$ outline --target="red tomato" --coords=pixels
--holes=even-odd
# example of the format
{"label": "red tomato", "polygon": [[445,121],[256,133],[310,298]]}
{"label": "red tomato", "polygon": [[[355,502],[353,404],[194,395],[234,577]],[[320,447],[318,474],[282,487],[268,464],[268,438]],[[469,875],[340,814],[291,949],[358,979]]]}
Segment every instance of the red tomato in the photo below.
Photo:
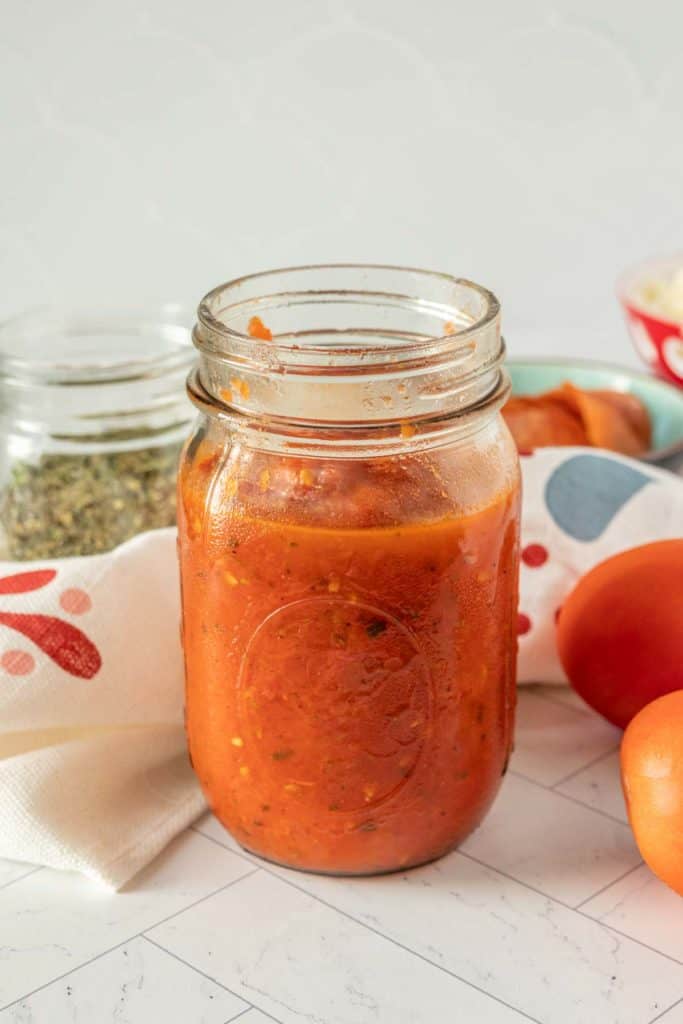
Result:
{"label": "red tomato", "polygon": [[557,626],[557,640],[559,656],[571,684],[587,703],[615,725],[625,728],[634,715],[653,700],[683,686],[683,538],[649,544],[626,551],[603,562],[582,577],[562,607]]}

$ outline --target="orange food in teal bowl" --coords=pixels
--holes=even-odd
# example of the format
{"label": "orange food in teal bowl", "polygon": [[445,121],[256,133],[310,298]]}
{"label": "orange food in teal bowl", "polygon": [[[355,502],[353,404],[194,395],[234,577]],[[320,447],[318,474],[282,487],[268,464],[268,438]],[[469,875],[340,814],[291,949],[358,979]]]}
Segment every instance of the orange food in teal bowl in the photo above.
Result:
{"label": "orange food in teal bowl", "polygon": [[[651,435],[647,445],[639,450],[620,448],[604,442],[610,438],[603,430],[595,432],[595,418],[592,419],[593,429],[589,438],[585,429],[586,420],[582,418],[577,431],[576,416],[570,419],[571,433],[559,440],[548,435],[549,439],[526,444],[517,436],[518,448],[532,448],[550,444],[572,444],[611,448],[649,462],[654,462],[675,469],[683,462],[683,392],[661,379],[623,367],[589,361],[520,359],[509,359],[506,364],[512,383],[513,399],[546,395],[550,392],[562,391],[566,383],[576,389],[580,389],[588,396],[604,396],[611,392],[613,401],[639,406],[646,412],[651,428]],[[612,428],[614,419],[598,419],[598,426]],[[515,408],[509,405],[507,418],[510,425],[509,412]]]}

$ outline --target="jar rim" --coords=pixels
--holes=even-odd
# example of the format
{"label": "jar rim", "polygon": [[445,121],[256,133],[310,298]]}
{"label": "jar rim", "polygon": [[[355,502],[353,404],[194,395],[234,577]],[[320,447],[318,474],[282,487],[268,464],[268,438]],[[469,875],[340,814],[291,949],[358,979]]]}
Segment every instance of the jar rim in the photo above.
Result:
{"label": "jar rim", "polygon": [[[315,288],[307,287],[300,291],[277,291],[270,294],[252,294],[227,306],[219,305],[224,298],[280,278],[294,280],[305,275],[328,274],[390,274],[467,291],[481,303],[481,311],[465,326],[415,338],[399,349],[401,362],[415,360],[425,356],[443,356],[457,351],[472,338],[493,324],[500,318],[500,305],[495,295],[488,289],[468,279],[443,272],[390,264],[338,263],[301,265],[257,272],[232,279],[211,289],[200,302],[197,312],[198,324],[194,334],[195,345],[202,350],[207,344],[216,356],[222,354],[222,344],[233,342],[245,353],[245,345],[255,354],[263,350],[263,341],[235,327],[220,316],[229,311],[235,317],[267,310],[274,300],[280,301],[299,295],[302,301],[314,302],[323,295],[339,297],[361,295],[378,299],[391,299],[406,303],[420,303],[424,309],[440,316],[444,327],[452,316],[462,316],[462,310],[456,305],[419,300],[419,296],[382,290],[332,287]],[[366,368],[375,356],[386,356],[387,344],[367,345],[353,345],[344,340],[343,344],[325,346],[306,343],[304,354],[311,357],[317,367],[323,358],[327,363],[336,356],[343,357],[347,370],[356,356]],[[268,347],[271,355],[281,363],[287,363],[291,357],[301,373],[302,349],[301,340],[286,341],[275,335]]]}
{"label": "jar rim", "polygon": [[[189,310],[177,304],[168,303],[159,306],[107,307],[74,309],[45,306],[30,309],[0,322],[0,380],[19,381],[29,384],[86,385],[97,383],[118,383],[165,376],[182,370],[189,371],[195,360],[190,327],[192,316]],[[124,338],[130,345],[120,344]]]}

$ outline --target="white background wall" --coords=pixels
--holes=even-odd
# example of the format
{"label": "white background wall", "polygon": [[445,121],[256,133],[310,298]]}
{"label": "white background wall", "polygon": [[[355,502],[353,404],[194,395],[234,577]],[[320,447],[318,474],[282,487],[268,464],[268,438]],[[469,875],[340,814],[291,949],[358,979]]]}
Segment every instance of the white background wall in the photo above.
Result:
{"label": "white background wall", "polygon": [[0,94],[3,106],[0,164],[0,315],[37,302],[126,304],[171,298],[194,305],[208,287],[236,274],[291,263],[331,260],[370,260],[423,265],[472,277],[492,287],[502,299],[508,342],[513,351],[547,349],[633,361],[613,296],[614,275],[635,259],[683,247],[683,3],[679,0],[489,0],[96,0],[5,0],[0,37]]}

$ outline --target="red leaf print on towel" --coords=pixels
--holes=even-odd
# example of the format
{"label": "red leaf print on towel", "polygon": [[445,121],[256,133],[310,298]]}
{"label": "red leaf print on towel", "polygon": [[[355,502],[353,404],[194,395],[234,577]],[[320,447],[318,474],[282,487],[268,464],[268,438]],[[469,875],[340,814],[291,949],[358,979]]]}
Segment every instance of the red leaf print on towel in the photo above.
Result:
{"label": "red leaf print on towel", "polygon": [[45,586],[55,578],[56,574],[56,570],[52,569],[23,572],[4,577],[0,577],[0,594],[14,594],[23,593],[36,590]]}
{"label": "red leaf print on towel", "polygon": [[[92,679],[101,667],[102,659],[96,646],[80,629],[57,617],[38,613],[13,613],[0,611],[0,624],[20,633],[35,644],[62,669],[73,676],[84,679]],[[0,594],[21,594],[44,588],[57,577],[57,569],[42,569],[18,573],[0,578]],[[65,611],[75,614],[85,614],[93,605],[88,595],[78,588],[69,588],[62,595],[62,605]],[[19,651],[9,651],[3,656],[10,660],[2,666],[12,674],[26,674],[31,671],[28,660],[33,658],[27,652],[22,660],[17,660],[23,653]]]}
{"label": "red leaf print on towel", "polygon": [[83,632],[74,626],[55,617],[39,614],[29,614],[0,612],[0,624],[21,633],[32,641],[52,659],[60,668],[77,677],[87,679],[94,677],[101,667],[101,657],[96,647]]}

